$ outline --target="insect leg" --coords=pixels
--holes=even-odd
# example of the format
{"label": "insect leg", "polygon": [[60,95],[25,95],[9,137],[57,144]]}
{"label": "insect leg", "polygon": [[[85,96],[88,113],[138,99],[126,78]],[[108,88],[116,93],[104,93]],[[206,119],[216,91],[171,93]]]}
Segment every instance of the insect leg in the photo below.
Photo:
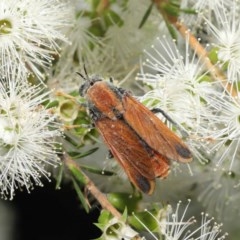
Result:
{"label": "insect leg", "polygon": [[160,113],[170,122],[179,130],[184,137],[188,137],[188,133],[184,130],[182,126],[178,124],[164,111],[160,108],[154,108],[150,110],[154,113]]}
{"label": "insect leg", "polygon": [[88,108],[88,104],[86,102],[82,102],[78,101],[77,102],[80,106],[84,108]]}
{"label": "insect leg", "polygon": [[114,158],[114,157],[111,151],[109,150],[108,149],[107,158],[107,159],[111,159]]}
{"label": "insect leg", "polygon": [[172,123],[172,124],[177,125],[177,124],[166,112],[165,114],[165,110],[164,112],[161,108],[154,108],[150,110],[154,113],[161,113],[166,119]]}
{"label": "insect leg", "polygon": [[109,80],[112,84],[113,82],[113,77],[110,77]]}

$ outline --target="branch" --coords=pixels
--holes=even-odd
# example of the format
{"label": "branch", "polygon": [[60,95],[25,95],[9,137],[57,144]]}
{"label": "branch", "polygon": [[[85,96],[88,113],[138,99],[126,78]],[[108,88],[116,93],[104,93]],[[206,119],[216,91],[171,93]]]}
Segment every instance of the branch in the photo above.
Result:
{"label": "branch", "polygon": [[195,50],[198,56],[203,62],[211,74],[211,75],[216,81],[220,81],[222,85],[228,92],[231,96],[235,97],[238,95],[236,90],[233,88],[232,84],[228,83],[225,74],[217,67],[213,64],[212,63],[208,57],[208,53],[206,50],[199,42],[195,37],[195,36],[191,34],[190,30],[186,28],[186,26],[182,23],[178,21],[177,21],[173,23],[173,24],[182,36],[188,41],[191,48]]}
{"label": "branch", "polygon": [[[70,170],[73,167],[79,171],[82,175],[84,177],[83,181],[85,182],[85,186],[90,193],[95,197],[95,199],[99,202],[103,209],[105,209],[110,212],[113,216],[119,219],[122,217],[121,213],[118,212],[112,205],[108,200],[106,197],[96,186],[89,178],[81,169],[77,164],[69,155],[65,154],[64,153],[63,160],[64,162]],[[142,238],[138,235],[134,237],[133,240],[141,240]]]}
{"label": "branch", "polygon": [[89,192],[93,195],[103,208],[109,211],[111,214],[119,219],[122,215],[116,210],[108,200],[107,198],[96,186],[89,178],[81,169],[77,164],[76,162],[72,160],[72,159],[69,155],[65,154],[64,153],[64,158],[63,156],[64,161],[68,168],[74,167],[75,168],[84,176],[84,182],[86,183],[85,186]]}
{"label": "branch", "polygon": [[222,85],[232,97],[236,97],[238,94],[236,90],[234,89],[233,85],[228,82],[226,77],[225,75],[216,65],[212,64],[212,63],[208,57],[208,53],[205,48],[204,48],[190,31],[182,22],[178,21],[178,19],[177,14],[173,15],[168,14],[164,8],[168,3],[170,1],[166,0],[152,0],[152,2],[154,2],[156,7],[166,22],[173,25],[182,36],[182,37],[188,41],[191,47],[196,53],[200,59],[205,65],[208,70],[215,81],[219,81]]}

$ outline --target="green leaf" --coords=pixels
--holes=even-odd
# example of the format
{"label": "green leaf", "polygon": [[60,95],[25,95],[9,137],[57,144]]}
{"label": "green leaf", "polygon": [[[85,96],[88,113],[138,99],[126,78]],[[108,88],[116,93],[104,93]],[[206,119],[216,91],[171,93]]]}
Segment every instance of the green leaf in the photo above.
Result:
{"label": "green leaf", "polygon": [[139,28],[143,28],[142,27],[145,23],[149,16],[152,10],[154,3],[152,2],[145,13],[140,23],[138,28],[141,29]]}
{"label": "green leaf", "polygon": [[[151,211],[147,212],[147,211],[135,213],[134,215],[128,217],[128,220],[129,224],[139,231],[143,231],[147,229],[148,229],[153,232],[158,230],[158,224],[159,226],[157,219],[156,220],[157,214],[156,210],[151,210]],[[150,214],[149,212],[150,212],[152,213]]]}
{"label": "green leaf", "polygon": [[136,211],[138,207],[139,203],[142,198],[142,196],[140,195],[135,195],[127,193],[115,192],[117,193],[111,193],[107,194],[107,197],[111,204],[120,211],[122,212],[127,208],[128,211],[131,215],[131,213]]}
{"label": "green leaf", "polygon": [[180,8],[179,4],[174,3],[170,2],[166,2],[161,4],[161,8],[165,14],[166,13],[169,17],[170,16],[178,17],[179,16]]}
{"label": "green leaf", "polygon": [[56,100],[52,101],[51,102],[49,101],[43,104],[46,104],[46,109],[51,109],[49,108],[57,107],[59,105],[59,101]]}
{"label": "green leaf", "polygon": [[[105,226],[110,220],[112,218],[113,218],[112,214],[108,211],[104,209],[103,209],[100,214],[99,219],[98,217],[98,222],[100,225],[101,227],[101,225]],[[103,229],[101,228],[100,228],[101,230]]]}
{"label": "green leaf", "polygon": [[85,185],[89,182],[88,181],[85,176],[81,171],[81,170],[76,167],[72,164],[68,166],[68,167],[70,171],[73,175],[76,180],[83,185]]}
{"label": "green leaf", "polygon": [[108,11],[107,10],[103,16],[106,24],[107,27],[108,25],[108,27],[113,25],[113,23],[120,27],[122,26],[124,22],[118,14],[110,9]]}
{"label": "green leaf", "polygon": [[175,29],[170,23],[166,21],[166,25],[170,34],[172,38],[173,39],[177,40],[177,34]]}
{"label": "green leaf", "polygon": [[59,172],[57,176],[56,187],[54,188],[59,189],[60,189],[60,185],[62,180],[63,175],[64,165],[62,164],[59,168]]}
{"label": "green leaf", "polygon": [[98,150],[98,147],[94,148],[93,148],[83,153],[75,152],[68,152],[68,153],[73,159],[77,159],[85,157],[89,155],[90,155]]}
{"label": "green leaf", "polygon": [[89,212],[89,207],[85,198],[79,186],[74,178],[72,178],[73,184],[79,199],[81,202],[83,207],[88,214]]}
{"label": "green leaf", "polygon": [[194,9],[180,9],[180,12],[184,12],[183,13],[196,15],[197,13],[198,12]]}
{"label": "green leaf", "polygon": [[84,165],[81,165],[81,168],[88,170],[87,171],[101,175],[108,176],[112,176],[116,174],[115,172],[105,170],[99,169],[92,167]]}
{"label": "green leaf", "polygon": [[215,64],[219,61],[218,54],[219,48],[217,47],[212,48],[209,52],[208,55],[208,56],[210,60],[213,64]]}

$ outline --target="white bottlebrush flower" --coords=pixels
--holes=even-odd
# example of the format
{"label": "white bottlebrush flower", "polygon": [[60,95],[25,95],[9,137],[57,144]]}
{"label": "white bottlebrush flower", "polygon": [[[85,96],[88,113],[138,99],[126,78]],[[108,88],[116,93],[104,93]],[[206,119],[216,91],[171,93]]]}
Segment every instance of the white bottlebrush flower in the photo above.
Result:
{"label": "white bottlebrush flower", "polygon": [[[197,58],[195,53],[191,51],[187,42],[184,45],[185,50],[181,53],[178,49],[175,43],[170,40],[164,39],[157,39],[156,44],[152,46],[152,50],[145,51],[147,58],[142,67],[142,72],[138,75],[137,79],[151,85],[152,90],[145,95],[141,100],[146,102],[149,107],[154,108],[152,107],[160,108],[165,112],[186,132],[188,136],[193,136],[197,140],[202,138],[202,127],[200,123],[202,113],[204,110],[203,99],[206,91],[209,87],[209,83],[203,80],[207,72],[204,72],[204,67],[200,60]],[[198,150],[204,142],[200,141],[192,141],[188,143],[190,144],[195,156],[199,156],[200,159],[202,154],[198,154]]]}
{"label": "white bottlebrush flower", "polygon": [[[82,72],[84,64],[89,75],[94,74],[102,75],[106,75],[113,72],[121,72],[118,64],[112,65],[113,60],[110,56],[110,52],[106,49],[106,45],[103,40],[103,37],[97,36],[92,33],[92,28],[97,21],[98,24],[99,19],[93,19],[84,12],[87,11],[92,11],[86,7],[90,8],[89,4],[83,8],[78,6],[79,2],[75,0],[75,10],[76,8],[75,17],[73,21],[73,25],[66,34],[71,42],[71,45],[66,45],[61,53],[61,57],[54,68],[52,73],[53,73],[48,82],[48,86],[56,88],[61,88],[65,90],[63,91],[69,92],[73,91],[79,88],[81,80],[75,72]],[[102,33],[103,35],[103,31],[101,28]]]}
{"label": "white bottlebrush flower", "polygon": [[[159,95],[159,107],[161,107],[168,112],[178,115],[180,113],[177,120],[190,123],[188,120],[192,118],[199,119],[198,112],[199,112],[200,102],[199,98],[204,94],[204,87],[209,84],[201,83],[201,79],[207,74],[203,72],[203,65],[196,56],[195,53],[191,53],[188,43],[185,44],[185,50],[183,53],[179,52],[175,42],[165,38],[161,39],[158,38],[156,42],[149,51],[145,51],[146,56],[146,60],[143,64],[142,69],[142,73],[138,74],[137,79],[149,84],[153,87],[153,91],[144,98],[149,98],[152,94]],[[198,96],[198,99],[194,99],[194,95]]]}
{"label": "white bottlebrush flower", "polygon": [[232,0],[182,0],[182,7],[186,7],[185,8],[190,6],[194,9],[199,12],[206,12],[213,11],[213,12],[218,8],[227,7],[231,6],[232,2]]}
{"label": "white bottlebrush flower", "polygon": [[[76,12],[74,15],[77,15],[76,19],[73,19],[73,25],[67,33],[68,37],[71,42],[71,45],[66,45],[61,53],[61,57],[57,63],[54,67],[52,76],[49,79],[48,84],[51,88],[64,89],[64,91],[69,92],[78,89],[80,81],[79,76],[75,73],[83,71],[83,64],[85,64],[87,69],[91,74],[91,65],[96,66],[100,63],[101,55],[100,46],[103,47],[100,39],[92,34],[89,30],[92,23],[91,19]],[[92,48],[94,45],[94,51]]]}
{"label": "white bottlebrush flower", "polygon": [[126,9],[122,10],[119,14],[122,20],[122,24],[116,23],[111,19],[109,20],[113,22],[113,24],[107,31],[105,36],[107,45],[106,47],[106,51],[112,62],[111,66],[117,65],[121,66],[122,76],[130,71],[133,66],[137,63],[138,57],[143,49],[148,43],[153,41],[157,34],[159,25],[157,24],[159,17],[153,9],[151,14],[148,20],[143,27],[139,30],[139,26],[145,13],[146,13],[148,5],[143,1],[139,1],[133,0],[128,2]]}
{"label": "white bottlebrush flower", "polygon": [[[108,30],[106,34],[106,38],[109,48],[110,57],[114,58],[123,68],[127,68],[129,66],[129,62],[128,62],[130,58],[138,56],[141,50],[144,42],[139,39],[143,39],[142,30],[138,28],[139,23],[140,24],[142,16],[143,16],[145,11],[143,7],[146,7],[146,4],[142,5],[140,0],[141,7],[137,6],[140,4],[133,1],[129,1],[127,11],[122,11],[121,15],[120,15],[124,22],[120,25],[112,20],[113,24]],[[136,11],[136,7],[140,8]],[[141,12],[137,11],[141,9]]]}
{"label": "white bottlebrush flower", "polygon": [[3,197],[11,198],[12,199],[17,188],[25,187],[29,191],[33,184],[42,185],[40,178],[43,176],[49,179],[49,174],[46,168],[49,165],[53,166],[57,165],[59,161],[56,152],[55,143],[56,145],[55,138],[60,135],[59,126],[54,121],[54,117],[50,111],[44,108],[41,104],[48,99],[48,93],[42,93],[42,88],[39,86],[31,86],[21,83],[25,81],[9,81],[1,78],[0,83],[0,169],[0,192]]}
{"label": "white bottlebrush flower", "polygon": [[[76,73],[83,70],[83,64],[85,65],[89,75],[96,74],[106,77],[110,76],[121,81],[129,72],[136,68],[138,57],[147,42],[152,42],[153,36],[155,36],[158,28],[158,21],[148,21],[141,30],[138,27],[147,9],[146,4],[142,1],[133,0],[128,2],[126,6],[119,3],[111,3],[106,10],[110,12],[104,17],[100,15],[97,19],[88,14],[91,9],[86,13],[84,9],[76,9],[76,18],[74,21],[73,26],[68,33],[68,37],[72,44],[66,47],[61,54],[61,58],[54,70],[53,76],[49,83],[52,86],[63,88],[68,92],[75,90],[79,87],[80,80]],[[157,16],[155,15],[150,17],[151,19]],[[95,28],[99,25],[98,29]],[[97,31],[96,35],[93,34]]]}
{"label": "white bottlebrush flower", "polygon": [[209,20],[208,21],[213,23],[213,25],[216,25],[216,14],[219,10],[224,8],[229,9],[230,6],[232,6],[233,0],[182,0],[181,3],[181,8],[184,9],[189,9],[193,10],[197,13],[195,14],[187,14],[183,12],[182,12],[180,17],[181,21],[183,21],[186,26],[190,28],[192,33],[200,40],[202,44],[206,43],[207,44],[211,41],[212,41],[209,27],[210,26],[205,24],[205,19]]}
{"label": "white bottlebrush flower", "polygon": [[[228,234],[221,234],[221,230],[222,224],[217,224],[213,222],[213,218],[209,219],[208,214],[202,213],[201,224],[195,228],[196,221],[194,217],[187,218],[186,215],[188,215],[187,211],[190,203],[190,199],[185,208],[183,207],[181,202],[178,203],[175,211],[173,213],[172,207],[168,204],[166,212],[166,216],[164,219],[161,214],[161,219],[157,218],[149,212],[149,213],[155,220],[158,224],[158,229],[159,227],[158,233],[154,234],[150,232],[152,239],[158,240],[163,238],[162,237],[166,240],[189,240],[193,239],[198,240],[223,240]],[[141,222],[140,218],[139,220],[140,224]],[[143,222],[143,226],[146,226]]]}
{"label": "white bottlebrush flower", "polygon": [[51,64],[53,59],[53,54],[57,54],[60,48],[56,40],[66,41],[66,37],[60,32],[69,24],[69,20],[71,15],[71,5],[64,1],[52,0],[38,0],[34,1],[28,0],[23,1],[7,0],[1,0],[0,3],[0,73],[1,77],[9,77],[10,73],[17,70],[20,73],[25,77],[29,74],[32,73],[37,76],[42,81],[44,77],[43,69]]}
{"label": "white bottlebrush flower", "polygon": [[[217,23],[213,24],[213,23],[206,19],[206,23],[209,28],[211,33],[215,39],[213,45],[217,50],[217,54],[220,66],[226,69],[227,79],[230,83],[235,83],[239,82],[240,76],[240,44],[239,40],[240,36],[239,7],[235,1],[232,1],[230,11],[226,8],[217,9],[215,12]],[[239,85],[233,84],[237,87]]]}
{"label": "white bottlebrush flower", "polygon": [[222,166],[223,162],[225,167],[226,167],[231,171],[239,168],[238,159],[239,155],[240,139],[240,125],[239,121],[240,111],[240,103],[238,98],[234,98],[221,92],[213,91],[211,92],[213,93],[205,95],[205,100],[207,103],[205,110],[202,114],[203,119],[208,119],[208,127],[204,130],[201,131],[205,131],[205,136],[211,139],[211,145],[209,147],[210,152],[215,153],[215,158],[211,160],[213,160],[217,166]]}

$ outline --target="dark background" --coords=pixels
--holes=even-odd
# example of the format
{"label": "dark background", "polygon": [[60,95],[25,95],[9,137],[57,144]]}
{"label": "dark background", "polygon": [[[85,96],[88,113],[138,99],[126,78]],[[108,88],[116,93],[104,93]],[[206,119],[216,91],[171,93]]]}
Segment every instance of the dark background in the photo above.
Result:
{"label": "dark background", "polygon": [[[94,206],[90,213],[87,214],[82,208],[75,191],[71,185],[63,185],[60,190],[55,190],[55,183],[46,182],[43,187],[35,187],[30,194],[25,191],[23,192],[16,191],[16,195],[10,203],[10,207],[14,209],[14,213],[13,240],[81,240],[85,240],[97,238],[101,236],[101,231],[92,223],[96,223],[100,212],[99,206]],[[4,240],[0,237],[1,240]]]}

